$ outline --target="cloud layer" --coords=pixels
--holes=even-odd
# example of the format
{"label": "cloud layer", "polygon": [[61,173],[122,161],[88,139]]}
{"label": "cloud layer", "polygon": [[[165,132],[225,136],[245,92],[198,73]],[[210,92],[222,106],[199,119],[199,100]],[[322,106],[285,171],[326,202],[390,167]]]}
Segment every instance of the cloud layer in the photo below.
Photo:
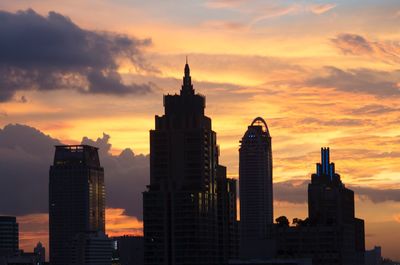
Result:
{"label": "cloud layer", "polygon": [[25,90],[40,90],[73,89],[83,93],[123,94],[134,93],[140,94],[151,92],[149,84],[124,84],[121,77],[117,71],[119,66],[118,57],[129,61],[134,67],[144,70],[153,70],[144,60],[141,53],[141,49],[152,44],[150,39],[141,40],[123,35],[85,30],[76,25],[67,17],[55,12],[50,12],[47,17],[42,16],[31,9],[14,13],[0,11],[0,102],[9,101],[15,95],[16,91]]}

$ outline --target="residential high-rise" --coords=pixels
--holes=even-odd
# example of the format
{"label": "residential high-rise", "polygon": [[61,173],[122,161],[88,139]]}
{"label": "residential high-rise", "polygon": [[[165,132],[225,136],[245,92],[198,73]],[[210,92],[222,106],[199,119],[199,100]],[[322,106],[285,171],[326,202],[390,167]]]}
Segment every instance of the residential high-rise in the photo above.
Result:
{"label": "residential high-rise", "polygon": [[218,151],[216,141],[216,133],[212,130],[211,119],[204,114],[205,104],[205,97],[195,93],[191,80],[189,65],[186,62],[182,88],[179,95],[164,95],[164,101],[165,115],[155,117],[155,130],[150,130],[150,184],[143,195],[143,209],[145,248],[145,264],[164,265],[189,265],[193,264],[206,265],[219,264],[217,196],[217,183]]}
{"label": "residential high-rise", "polygon": [[239,179],[240,201],[240,254],[242,258],[260,258],[268,254],[266,250],[266,240],[270,237],[269,228],[273,223],[273,187],[272,156],[271,137],[266,122],[258,116],[251,124],[248,128],[241,141],[241,145],[239,151]]}
{"label": "residential high-rise", "polygon": [[71,265],[71,254],[73,247],[73,243],[79,233],[96,232],[100,231],[104,233],[105,229],[105,198],[104,171],[100,164],[97,147],[85,145],[73,145],[69,146],[56,146],[54,162],[50,169],[49,194],[49,223],[50,263],[53,265]]}
{"label": "residential high-rise", "polygon": [[0,216],[0,256],[10,256],[17,255],[19,250],[19,233],[18,224],[16,221],[16,217],[10,216]]}

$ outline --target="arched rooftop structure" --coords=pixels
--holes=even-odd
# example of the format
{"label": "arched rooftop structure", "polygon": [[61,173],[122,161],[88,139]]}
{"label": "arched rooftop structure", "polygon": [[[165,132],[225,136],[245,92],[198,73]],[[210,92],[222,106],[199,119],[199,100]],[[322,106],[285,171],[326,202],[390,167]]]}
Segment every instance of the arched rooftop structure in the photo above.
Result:
{"label": "arched rooftop structure", "polygon": [[269,130],[267,124],[264,119],[260,117],[256,117],[251,124],[251,126],[258,125],[262,124],[261,125],[263,128],[263,132],[268,134],[269,135],[270,135]]}
{"label": "arched rooftop structure", "polygon": [[248,127],[240,142],[239,155],[239,175],[240,207],[240,252],[242,257],[260,258],[265,257],[265,250],[260,247],[261,242],[272,235],[269,228],[273,223],[273,172],[272,149],[272,141],[266,121],[260,117],[256,117]]}

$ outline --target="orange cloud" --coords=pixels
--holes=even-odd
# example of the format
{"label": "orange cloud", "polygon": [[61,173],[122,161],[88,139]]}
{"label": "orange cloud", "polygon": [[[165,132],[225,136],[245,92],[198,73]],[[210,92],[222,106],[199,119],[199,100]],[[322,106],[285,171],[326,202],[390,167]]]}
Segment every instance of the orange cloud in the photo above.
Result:
{"label": "orange cloud", "polygon": [[210,0],[206,2],[205,5],[208,8],[217,9],[226,8],[230,8],[237,7],[245,3],[245,2],[249,2],[249,0]]}
{"label": "orange cloud", "polygon": [[400,214],[396,214],[398,215],[394,215],[394,220],[399,223],[400,223]]}
{"label": "orange cloud", "polygon": [[312,13],[320,15],[321,14],[323,14],[335,8],[336,6],[335,4],[331,4],[327,3],[329,4],[319,4],[310,6],[310,8],[309,8]]}
{"label": "orange cloud", "polygon": [[252,26],[262,21],[273,18],[284,16],[286,15],[295,13],[300,11],[301,9],[299,5],[291,5],[289,6],[274,6],[265,8],[261,10],[261,14],[256,16],[251,22],[250,25]]}
{"label": "orange cloud", "polygon": [[106,231],[109,236],[136,235],[134,236],[143,235],[143,222],[139,220],[135,217],[129,216],[125,214],[125,210],[120,208],[106,208]]}

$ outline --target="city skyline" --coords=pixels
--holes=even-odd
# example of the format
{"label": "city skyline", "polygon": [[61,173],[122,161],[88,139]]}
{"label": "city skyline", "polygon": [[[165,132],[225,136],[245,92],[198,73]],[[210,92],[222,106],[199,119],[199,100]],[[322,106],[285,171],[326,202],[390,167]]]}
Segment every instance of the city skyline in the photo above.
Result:
{"label": "city skyline", "polygon": [[[29,171],[34,178],[44,173],[37,168],[49,159],[41,150],[57,144],[79,144],[83,142],[100,146],[101,158],[105,160],[114,180],[109,183],[111,200],[107,206],[108,230],[116,234],[141,233],[138,196],[130,195],[121,182],[132,184],[129,173],[142,184],[147,177],[149,147],[148,131],[153,128],[154,114],[163,112],[160,102],[163,94],[174,93],[181,82],[182,68],[186,54],[194,74],[193,82],[198,92],[207,95],[207,116],[212,117],[221,152],[220,162],[227,166],[227,177],[238,178],[239,141],[248,124],[258,115],[266,119],[273,137],[275,217],[304,218],[307,214],[305,191],[321,146],[329,146],[334,150],[333,157],[346,185],[355,191],[356,214],[366,222],[366,241],[368,249],[381,244],[384,256],[400,259],[393,234],[400,233],[400,218],[399,147],[400,143],[399,112],[398,39],[396,28],[400,8],[395,1],[330,1],[316,2],[274,1],[270,5],[259,1],[188,1],[184,3],[130,2],[120,1],[53,3],[49,1],[3,1],[0,5],[0,16],[19,23],[6,24],[15,32],[19,32],[17,26],[29,22],[35,26],[52,25],[51,29],[61,32],[72,28],[68,21],[89,35],[108,42],[112,46],[99,49],[105,54],[104,61],[88,65],[81,61],[63,66],[64,54],[58,49],[60,65],[49,67],[48,61],[38,62],[38,58],[29,56],[29,61],[18,65],[10,50],[6,55],[0,52],[2,74],[5,65],[24,69],[47,70],[55,75],[51,81],[61,89],[51,89],[31,76],[9,91],[0,86],[0,141],[1,169],[8,174],[1,178],[4,194],[16,199],[17,195],[8,193],[15,184],[15,179],[22,180]],[[17,215],[20,224],[21,238],[36,238],[29,243],[29,250],[45,236],[46,208],[40,184],[32,185],[32,192],[23,187],[21,197],[10,208],[3,203],[0,207],[8,215]],[[81,72],[93,82],[84,88],[74,83],[70,88],[58,82],[57,73],[75,74],[76,70],[67,72],[78,65],[79,70],[91,67],[99,72]],[[119,53],[109,52],[122,42],[116,42],[115,33],[124,34],[131,44],[119,47]],[[29,170],[11,169],[18,159],[29,165]],[[107,92],[103,85],[109,81],[116,90]],[[35,190],[38,203],[27,203]],[[90,6],[94,16],[81,12]],[[132,167],[122,171],[123,163],[132,163]],[[17,125],[4,127],[16,123],[30,126],[40,131]],[[98,76],[104,70],[112,75]],[[124,56],[134,56],[129,60],[122,60]],[[80,47],[64,45],[63,49]],[[8,34],[6,26],[0,33]],[[42,136],[39,131],[52,137]],[[130,199],[133,203],[122,203]]]}

